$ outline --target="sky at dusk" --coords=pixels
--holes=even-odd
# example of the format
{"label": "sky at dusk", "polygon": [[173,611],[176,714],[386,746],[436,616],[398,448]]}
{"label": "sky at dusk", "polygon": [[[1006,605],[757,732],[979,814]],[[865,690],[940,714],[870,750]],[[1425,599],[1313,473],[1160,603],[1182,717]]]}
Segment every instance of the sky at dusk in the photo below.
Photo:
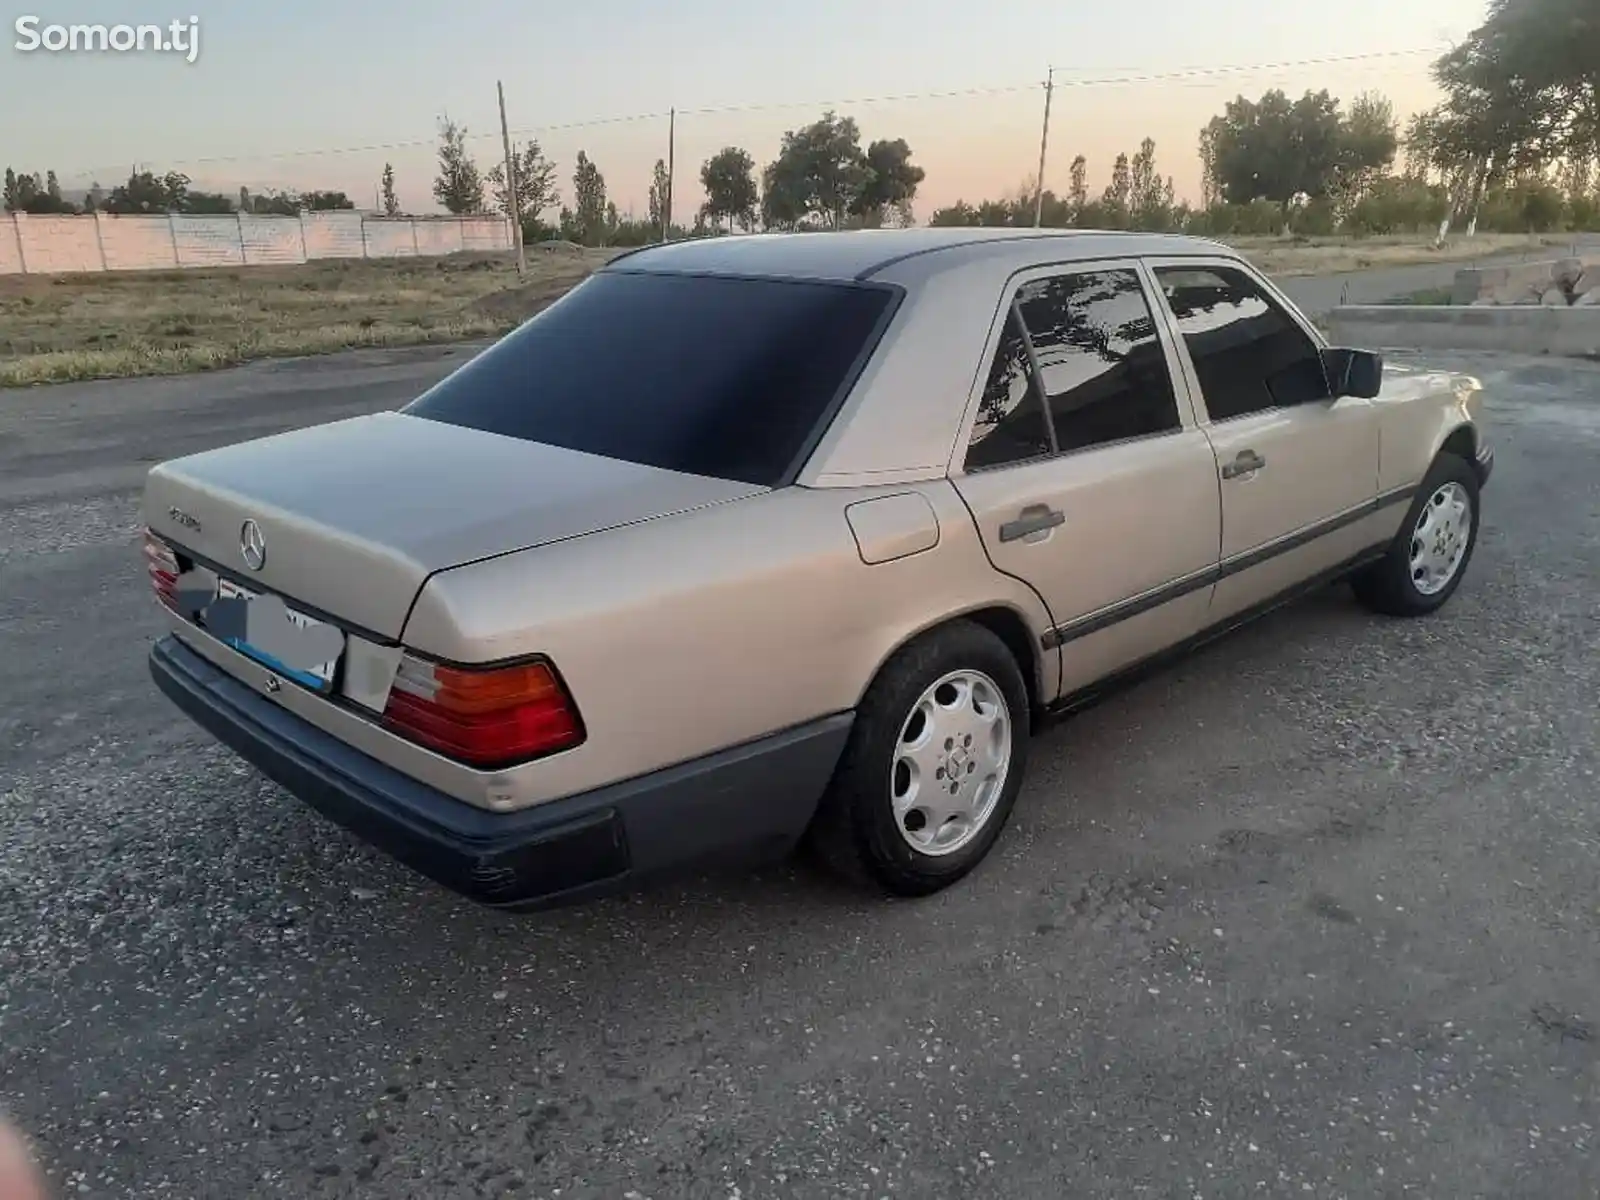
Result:
{"label": "sky at dusk", "polygon": [[[643,216],[652,164],[668,152],[668,108],[677,107],[676,172],[679,215],[699,202],[698,165],[723,145],[742,145],[763,165],[775,155],[783,132],[813,120],[829,105],[859,121],[864,140],[905,136],[928,175],[914,208],[921,219],[948,202],[1012,193],[1036,170],[1046,69],[1057,71],[1046,185],[1064,191],[1072,156],[1087,155],[1091,189],[1104,187],[1115,155],[1154,137],[1159,171],[1174,176],[1180,198],[1198,191],[1197,132],[1233,95],[1326,88],[1346,100],[1363,90],[1383,90],[1403,117],[1434,102],[1428,62],[1484,19],[1484,0],[1342,0],[1336,26],[1299,19],[1293,6],[1265,0],[1149,0],[1141,5],[1002,0],[990,7],[949,0],[821,0],[783,7],[682,0],[670,6],[625,0],[596,5],[457,0],[447,5],[380,5],[343,0],[278,0],[270,5],[212,0],[11,0],[0,57],[0,161],[25,171],[55,169],[66,187],[121,183],[132,166],[181,170],[205,188],[339,188],[369,206],[385,160],[394,163],[401,202],[408,211],[433,211],[434,131],[445,113],[468,127],[473,154],[485,169],[501,155],[494,81],[503,79],[514,138],[536,137],[557,165],[564,199],[578,150],[595,159],[619,208]],[[20,52],[12,22],[27,13],[47,24],[199,21],[200,56]],[[1358,61],[1231,71],[1227,68],[1378,55]]]}

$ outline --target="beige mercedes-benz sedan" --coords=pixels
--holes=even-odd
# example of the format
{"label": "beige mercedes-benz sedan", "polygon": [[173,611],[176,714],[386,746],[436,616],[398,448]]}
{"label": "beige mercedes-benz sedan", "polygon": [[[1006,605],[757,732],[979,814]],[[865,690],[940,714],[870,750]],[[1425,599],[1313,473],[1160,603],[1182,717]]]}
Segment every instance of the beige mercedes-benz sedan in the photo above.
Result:
{"label": "beige mercedes-benz sedan", "polygon": [[146,483],[147,567],[171,629],[150,654],[155,682],[184,712],[286,789],[437,881],[488,904],[529,908],[589,898],[694,866],[775,858],[805,840],[840,870],[895,894],[928,894],[963,877],[1000,837],[1022,786],[1037,719],[1310,588],[1348,577],[1359,600],[1388,615],[1423,615],[1443,605],[1461,581],[1478,533],[1479,491],[1493,465],[1475,379],[1389,368],[1373,353],[1332,347],[1274,286],[1229,248],[1185,237],[1061,231],[934,229],[713,239],[654,247],[622,256],[402,409],[249,441],[157,465]]}

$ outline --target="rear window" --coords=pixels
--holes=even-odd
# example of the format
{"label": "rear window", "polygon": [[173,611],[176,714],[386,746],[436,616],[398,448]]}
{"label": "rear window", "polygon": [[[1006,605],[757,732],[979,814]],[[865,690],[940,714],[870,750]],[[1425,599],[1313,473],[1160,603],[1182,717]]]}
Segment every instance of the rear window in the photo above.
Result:
{"label": "rear window", "polygon": [[779,280],[617,272],[599,273],[424,394],[404,410],[411,415],[680,472],[771,486],[783,481],[824,419],[895,295],[878,287]]}

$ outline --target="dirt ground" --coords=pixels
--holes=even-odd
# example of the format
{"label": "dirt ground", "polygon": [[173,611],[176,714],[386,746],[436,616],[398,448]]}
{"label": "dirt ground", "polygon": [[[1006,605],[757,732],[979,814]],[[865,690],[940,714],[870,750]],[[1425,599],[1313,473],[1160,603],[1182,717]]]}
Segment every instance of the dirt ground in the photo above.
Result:
{"label": "dirt ground", "polygon": [[229,366],[260,358],[323,353],[343,349],[457,341],[501,333],[571,287],[615,252],[573,249],[529,251],[529,281],[519,286],[513,261],[505,255],[467,255],[433,259],[331,260],[293,267],[0,277],[0,386],[183,373]]}
{"label": "dirt ground", "polygon": [[[554,248],[529,247],[529,278],[520,284],[509,255],[471,255],[405,260],[331,260],[293,267],[0,277],[0,387],[109,378],[179,374],[237,365],[255,359],[316,354],[355,348],[455,342],[501,334],[548,304],[617,252],[560,245]],[[1419,239],[1241,239],[1233,243],[1264,270],[1278,276],[1322,275],[1373,268],[1466,260],[1543,245],[1560,246],[1564,239],[1486,235],[1437,248]]]}

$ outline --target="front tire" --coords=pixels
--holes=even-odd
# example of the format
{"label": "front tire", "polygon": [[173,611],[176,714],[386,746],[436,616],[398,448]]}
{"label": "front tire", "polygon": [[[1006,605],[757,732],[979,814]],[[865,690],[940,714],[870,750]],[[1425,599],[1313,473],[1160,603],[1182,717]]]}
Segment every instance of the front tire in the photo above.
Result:
{"label": "front tire", "polygon": [[810,832],[810,843],[827,865],[851,880],[905,896],[931,895],[964,877],[988,854],[1009,818],[1026,769],[1031,721],[1027,689],[1015,657],[997,635],[974,623],[961,620],[926,634],[905,646],[886,663],[862,699],[847,747]]}
{"label": "front tire", "polygon": [[1358,599],[1372,610],[1392,616],[1421,616],[1443,607],[1459,585],[1475,548],[1479,525],[1479,481],[1473,466],[1458,455],[1442,454],[1429,471],[1385,557],[1356,575],[1351,583]]}

